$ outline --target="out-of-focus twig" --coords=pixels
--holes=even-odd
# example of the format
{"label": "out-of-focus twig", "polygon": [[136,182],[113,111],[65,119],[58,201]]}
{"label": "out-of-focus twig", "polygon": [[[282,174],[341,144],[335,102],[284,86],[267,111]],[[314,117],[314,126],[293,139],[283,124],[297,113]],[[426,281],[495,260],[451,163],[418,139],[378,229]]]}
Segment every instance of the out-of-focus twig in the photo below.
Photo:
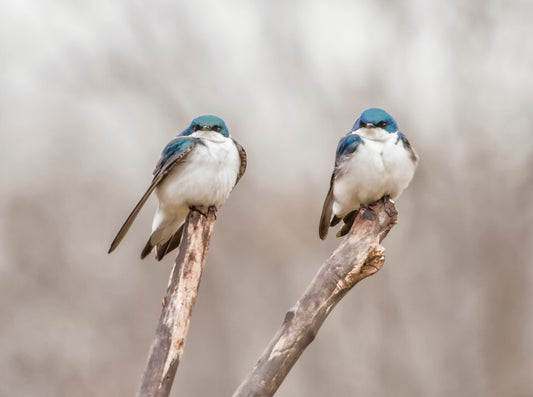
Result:
{"label": "out-of-focus twig", "polygon": [[325,319],[334,307],[357,282],[377,272],[385,261],[384,249],[380,243],[397,221],[397,212],[392,201],[386,197],[359,211],[353,228],[327,261],[322,266],[302,296],[286,314],[282,325],[252,370],[234,393],[232,397],[272,396],[276,391],[306,347],[312,342]]}
{"label": "out-of-focus twig", "polygon": [[190,319],[195,302],[201,278],[216,216],[216,211],[215,207],[210,207],[205,215],[197,210],[190,211],[184,227],[184,232],[177,257],[172,270],[166,295],[163,301],[163,308],[156,331],[156,335],[151,348],[147,365],[143,375],[137,397],[167,397],[170,392],[174,378],[184,347]]}

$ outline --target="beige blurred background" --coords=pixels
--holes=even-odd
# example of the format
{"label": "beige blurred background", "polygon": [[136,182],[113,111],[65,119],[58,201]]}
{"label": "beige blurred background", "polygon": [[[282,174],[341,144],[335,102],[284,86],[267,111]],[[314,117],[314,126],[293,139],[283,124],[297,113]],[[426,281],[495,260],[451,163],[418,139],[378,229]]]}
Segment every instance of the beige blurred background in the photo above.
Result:
{"label": "beige blurred background", "polygon": [[357,286],[339,304],[282,385],[276,396],[531,396],[533,388],[533,210],[533,52],[532,1],[337,1],[293,1],[106,2],[0,0],[0,214],[0,396],[130,396],[136,392],[158,319],[173,258],[140,261],[139,254],[148,236],[156,202],[150,201],[117,251],[107,256],[110,241],[151,180],[151,173],[163,146],[198,114],[214,113],[224,117],[233,136],[248,150],[249,169],[219,214],[184,356],[174,383],[172,396],[230,396],[264,349],[290,308],[339,241],[331,236],[324,243],[318,239],[318,220],[332,169],[336,144],[366,107],[379,106],[391,112],[422,158],[414,181],[398,201],[399,222],[385,241],[387,260],[381,272]]}

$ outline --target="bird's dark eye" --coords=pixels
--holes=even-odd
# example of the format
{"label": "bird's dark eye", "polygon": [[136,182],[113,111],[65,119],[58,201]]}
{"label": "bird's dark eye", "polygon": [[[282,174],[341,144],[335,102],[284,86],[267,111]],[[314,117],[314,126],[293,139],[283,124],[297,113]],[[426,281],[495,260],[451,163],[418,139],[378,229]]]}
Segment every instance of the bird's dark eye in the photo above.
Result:
{"label": "bird's dark eye", "polygon": [[377,127],[383,128],[387,127],[388,123],[386,121],[382,121],[377,124],[379,126]]}
{"label": "bird's dark eye", "polygon": [[361,120],[359,123],[360,127],[366,127],[366,123],[365,122]]}
{"label": "bird's dark eye", "polygon": [[223,129],[222,128],[220,125],[215,125],[213,128],[214,131],[219,132]]}
{"label": "bird's dark eye", "polygon": [[196,123],[193,127],[193,131],[197,131],[201,129],[201,126],[197,124]]}

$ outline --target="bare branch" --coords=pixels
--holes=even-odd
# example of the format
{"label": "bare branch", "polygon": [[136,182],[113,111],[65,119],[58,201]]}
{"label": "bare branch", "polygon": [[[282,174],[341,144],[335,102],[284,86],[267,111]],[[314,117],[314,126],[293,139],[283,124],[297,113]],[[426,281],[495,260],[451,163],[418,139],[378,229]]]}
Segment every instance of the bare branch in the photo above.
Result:
{"label": "bare branch", "polygon": [[166,296],[163,301],[163,308],[156,331],[155,339],[151,347],[147,366],[143,375],[137,397],[165,397],[169,395],[176,371],[184,348],[186,337],[202,274],[213,228],[216,217],[216,211],[215,207],[210,207],[206,215],[196,210],[192,210],[188,215],[178,255],[174,264],[170,278]]}
{"label": "bare branch", "polygon": [[313,340],[325,319],[334,307],[357,282],[377,272],[381,267],[385,259],[384,249],[380,244],[397,220],[397,213],[393,202],[386,197],[359,211],[353,228],[327,261],[322,266],[302,296],[287,313],[280,328],[254,367],[235,392],[233,397],[272,396],[276,391],[304,350]]}

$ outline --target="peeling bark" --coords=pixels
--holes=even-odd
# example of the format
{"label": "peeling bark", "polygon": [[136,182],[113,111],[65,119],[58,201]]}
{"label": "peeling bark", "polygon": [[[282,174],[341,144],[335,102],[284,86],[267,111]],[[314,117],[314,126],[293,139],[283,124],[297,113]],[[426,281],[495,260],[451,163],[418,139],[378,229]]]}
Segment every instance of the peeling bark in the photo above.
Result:
{"label": "peeling bark", "polygon": [[234,393],[232,397],[266,397],[274,394],[304,350],[314,339],[323,322],[334,307],[356,283],[380,270],[385,260],[385,250],[380,244],[397,221],[397,212],[393,202],[388,198],[382,198],[368,207],[360,210],[352,229],[331,256],[322,266],[299,300],[286,314],[282,325],[252,370]]}

